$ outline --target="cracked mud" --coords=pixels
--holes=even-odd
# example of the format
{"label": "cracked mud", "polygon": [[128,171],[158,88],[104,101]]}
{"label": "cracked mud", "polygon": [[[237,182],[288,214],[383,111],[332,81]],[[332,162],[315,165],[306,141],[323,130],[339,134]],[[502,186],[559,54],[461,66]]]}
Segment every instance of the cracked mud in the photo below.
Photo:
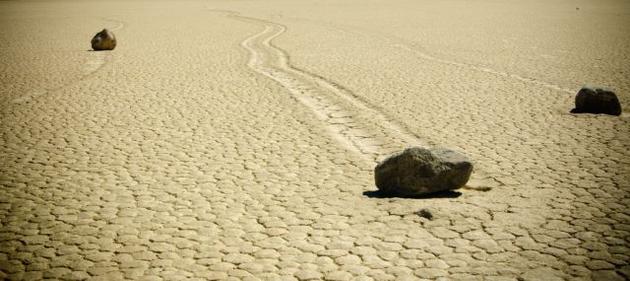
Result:
{"label": "cracked mud", "polygon": [[[628,36],[627,15],[618,13],[629,5],[623,1],[564,3],[545,0],[511,3],[451,1],[370,2],[373,9],[362,9],[364,2],[346,1],[343,5],[293,4],[273,0],[271,5],[251,1],[129,2],[121,3],[0,1],[1,40],[0,113],[0,279],[19,280],[627,280],[630,276],[630,196],[630,119],[625,111],[620,117],[568,114],[581,81],[615,87],[624,108],[628,108]],[[472,180],[460,193],[423,198],[385,198],[374,194],[373,163],[410,145],[451,147],[465,152],[476,162]],[[101,28],[113,29],[119,44],[113,52],[89,52],[89,38]],[[595,45],[579,40],[574,30],[590,36]],[[544,23],[551,32],[541,32]]]}

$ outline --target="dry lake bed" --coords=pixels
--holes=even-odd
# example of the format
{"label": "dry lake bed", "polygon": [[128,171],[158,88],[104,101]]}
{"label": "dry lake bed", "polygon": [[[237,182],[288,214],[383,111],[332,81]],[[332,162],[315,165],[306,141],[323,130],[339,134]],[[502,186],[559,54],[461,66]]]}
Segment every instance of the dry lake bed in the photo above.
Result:
{"label": "dry lake bed", "polygon": [[[621,0],[445,1],[413,0],[206,1],[0,1],[0,280],[448,280],[630,280],[630,12],[630,2]],[[451,148],[467,155],[475,165],[468,185],[455,191],[408,198],[376,193],[373,167],[387,156],[411,146]],[[576,94],[585,84],[613,88],[624,111],[619,116],[600,114],[571,114]],[[90,39],[106,27],[118,40],[114,51],[91,51]]]}

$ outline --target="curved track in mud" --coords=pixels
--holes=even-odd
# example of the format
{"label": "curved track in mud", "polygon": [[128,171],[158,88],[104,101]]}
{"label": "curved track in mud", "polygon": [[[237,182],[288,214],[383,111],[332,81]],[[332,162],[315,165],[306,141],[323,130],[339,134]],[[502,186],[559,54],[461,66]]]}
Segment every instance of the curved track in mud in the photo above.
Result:
{"label": "curved track in mud", "polygon": [[571,94],[575,94],[576,91],[563,86],[546,81],[540,78],[530,77],[516,73],[498,70],[484,65],[462,62],[455,60],[441,57],[430,54],[407,40],[395,36],[383,34],[378,32],[364,30],[360,28],[348,25],[331,25],[330,22],[318,20],[308,19],[297,17],[290,17],[291,20],[314,23],[328,29],[336,31],[364,37],[368,36],[375,37],[398,49],[411,54],[419,59],[456,67],[469,70],[488,74],[514,80],[528,84],[542,87],[556,91]]}
{"label": "curved track in mud", "polygon": [[250,53],[248,65],[251,69],[279,83],[298,101],[312,111],[319,120],[323,121],[327,129],[333,137],[349,149],[358,153],[367,160],[375,162],[388,154],[405,146],[416,145],[424,145],[418,138],[404,129],[399,125],[368,105],[355,98],[345,90],[331,83],[320,77],[312,75],[291,66],[287,54],[272,44],[272,40],[286,31],[286,27],[278,24],[232,15],[243,20],[256,22],[264,25],[264,30],[244,40],[240,45]]}
{"label": "curved track in mud", "polygon": [[[397,122],[382,112],[378,108],[362,100],[358,95],[323,77],[298,68],[291,65],[289,54],[272,43],[274,39],[286,32],[287,28],[279,24],[259,19],[239,15],[235,12],[214,10],[216,12],[222,12],[235,19],[256,24],[264,27],[261,31],[246,38],[240,45],[250,54],[247,64],[249,68],[258,73],[275,81],[288,91],[294,99],[309,109],[325,126],[331,137],[349,150],[354,152],[369,164],[374,165],[389,155],[410,146],[418,146],[425,147],[429,145],[403,125]],[[472,182],[467,187],[472,189],[487,190],[486,182],[495,182],[487,179],[483,172],[475,171]],[[483,187],[476,183],[483,183]]]}
{"label": "curved track in mud", "polygon": [[412,53],[416,56],[422,59],[443,64],[464,68],[497,76],[508,78],[522,82],[538,86],[565,93],[574,94],[574,92],[567,88],[558,85],[543,81],[539,79],[531,78],[516,74],[497,70],[488,67],[465,63],[439,58],[428,54],[414,48],[406,44],[394,44],[394,46],[401,49]]}

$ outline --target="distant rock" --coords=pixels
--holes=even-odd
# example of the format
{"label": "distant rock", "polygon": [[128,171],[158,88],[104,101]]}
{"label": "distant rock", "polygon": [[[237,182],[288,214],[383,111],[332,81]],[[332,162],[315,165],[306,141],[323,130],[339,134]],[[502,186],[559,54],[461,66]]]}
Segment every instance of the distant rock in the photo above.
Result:
{"label": "distant rock", "polygon": [[469,179],[473,169],[472,164],[468,157],[452,150],[444,149],[428,149],[417,147],[412,147],[391,156],[384,160],[375,167],[375,183],[381,193],[405,196],[411,196],[422,195],[442,191],[457,189],[465,185]]}
{"label": "distant rock", "polygon": [[106,29],[104,29],[98,33],[92,38],[91,43],[92,47],[95,51],[106,50],[113,50],[116,46],[116,40],[114,34],[110,31]]}
{"label": "distant rock", "polygon": [[622,111],[620,103],[617,97],[613,91],[599,87],[588,86],[584,86],[577,94],[575,98],[575,108],[571,110],[571,113],[590,113],[601,114],[599,113],[614,115],[620,115]]}

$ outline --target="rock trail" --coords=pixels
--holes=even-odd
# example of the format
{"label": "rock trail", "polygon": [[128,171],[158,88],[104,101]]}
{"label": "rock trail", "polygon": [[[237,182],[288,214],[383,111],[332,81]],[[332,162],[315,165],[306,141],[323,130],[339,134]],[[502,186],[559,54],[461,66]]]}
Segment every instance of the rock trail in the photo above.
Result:
{"label": "rock trail", "polygon": [[345,90],[323,79],[291,66],[289,60],[289,56],[283,51],[271,43],[273,39],[279,36],[286,31],[286,27],[281,25],[251,18],[230,14],[231,17],[264,25],[264,30],[245,39],[240,45],[251,53],[248,66],[255,71],[277,82],[289,91],[294,98],[313,112],[317,118],[325,123],[327,129],[333,137],[352,151],[359,153],[361,157],[371,162],[377,161],[388,153],[403,146],[416,145],[424,145],[417,137],[407,132],[399,125],[376,110],[356,99]]}
{"label": "rock trail", "polygon": [[[327,128],[333,137],[353,151],[360,153],[364,158],[374,161],[383,155],[388,146],[385,141],[392,141],[387,134],[399,137],[398,145],[424,145],[417,137],[409,133],[379,112],[351,96],[347,91],[322,78],[296,68],[290,65],[289,56],[282,50],[272,44],[272,40],[286,31],[286,27],[281,25],[253,18],[230,14],[231,17],[264,25],[264,30],[245,39],[240,45],[251,54],[248,66],[255,71],[277,82],[289,91],[294,98],[312,111],[318,119],[325,122]],[[373,123],[371,124],[368,118],[373,118]]]}
{"label": "rock trail", "polygon": [[[298,68],[291,65],[289,56],[286,52],[272,43],[274,39],[286,32],[287,28],[283,25],[255,18],[242,16],[232,11],[212,10],[225,13],[230,17],[240,20],[264,26],[263,30],[246,38],[240,45],[249,52],[250,56],[247,66],[256,72],[277,82],[283,87],[300,103],[312,111],[315,116],[325,124],[326,129],[333,139],[363,159],[371,167],[389,155],[410,146],[426,147],[429,145],[402,125],[391,118],[350,91],[320,76]],[[471,189],[488,190],[488,184],[496,186],[500,183],[479,171],[475,171],[467,188]]]}
{"label": "rock trail", "polygon": [[[65,88],[76,83],[89,78],[94,74],[105,66],[109,62],[113,59],[110,52],[96,52],[90,51],[89,57],[82,67],[82,75],[68,82],[61,86],[55,88],[34,90],[12,100],[10,101],[14,104],[20,104],[25,103],[42,96]],[[101,18],[105,21],[112,22],[117,25],[108,29],[112,31],[117,31],[122,29],[126,26],[124,22],[116,19],[108,18]],[[89,42],[89,37],[85,40]]]}
{"label": "rock trail", "polygon": [[525,83],[550,89],[556,91],[571,94],[575,94],[575,90],[550,82],[538,77],[531,77],[507,71],[498,70],[484,65],[462,62],[449,58],[438,57],[427,52],[416,46],[412,43],[392,35],[387,35],[380,33],[367,31],[357,27],[338,25],[331,26],[329,22],[316,20],[294,17],[290,18],[294,20],[315,23],[319,25],[324,25],[331,29],[342,32],[348,33],[359,36],[368,37],[377,37],[385,43],[403,51],[413,54],[416,57],[424,60],[457,67],[474,71],[486,73],[491,75],[503,77]]}

